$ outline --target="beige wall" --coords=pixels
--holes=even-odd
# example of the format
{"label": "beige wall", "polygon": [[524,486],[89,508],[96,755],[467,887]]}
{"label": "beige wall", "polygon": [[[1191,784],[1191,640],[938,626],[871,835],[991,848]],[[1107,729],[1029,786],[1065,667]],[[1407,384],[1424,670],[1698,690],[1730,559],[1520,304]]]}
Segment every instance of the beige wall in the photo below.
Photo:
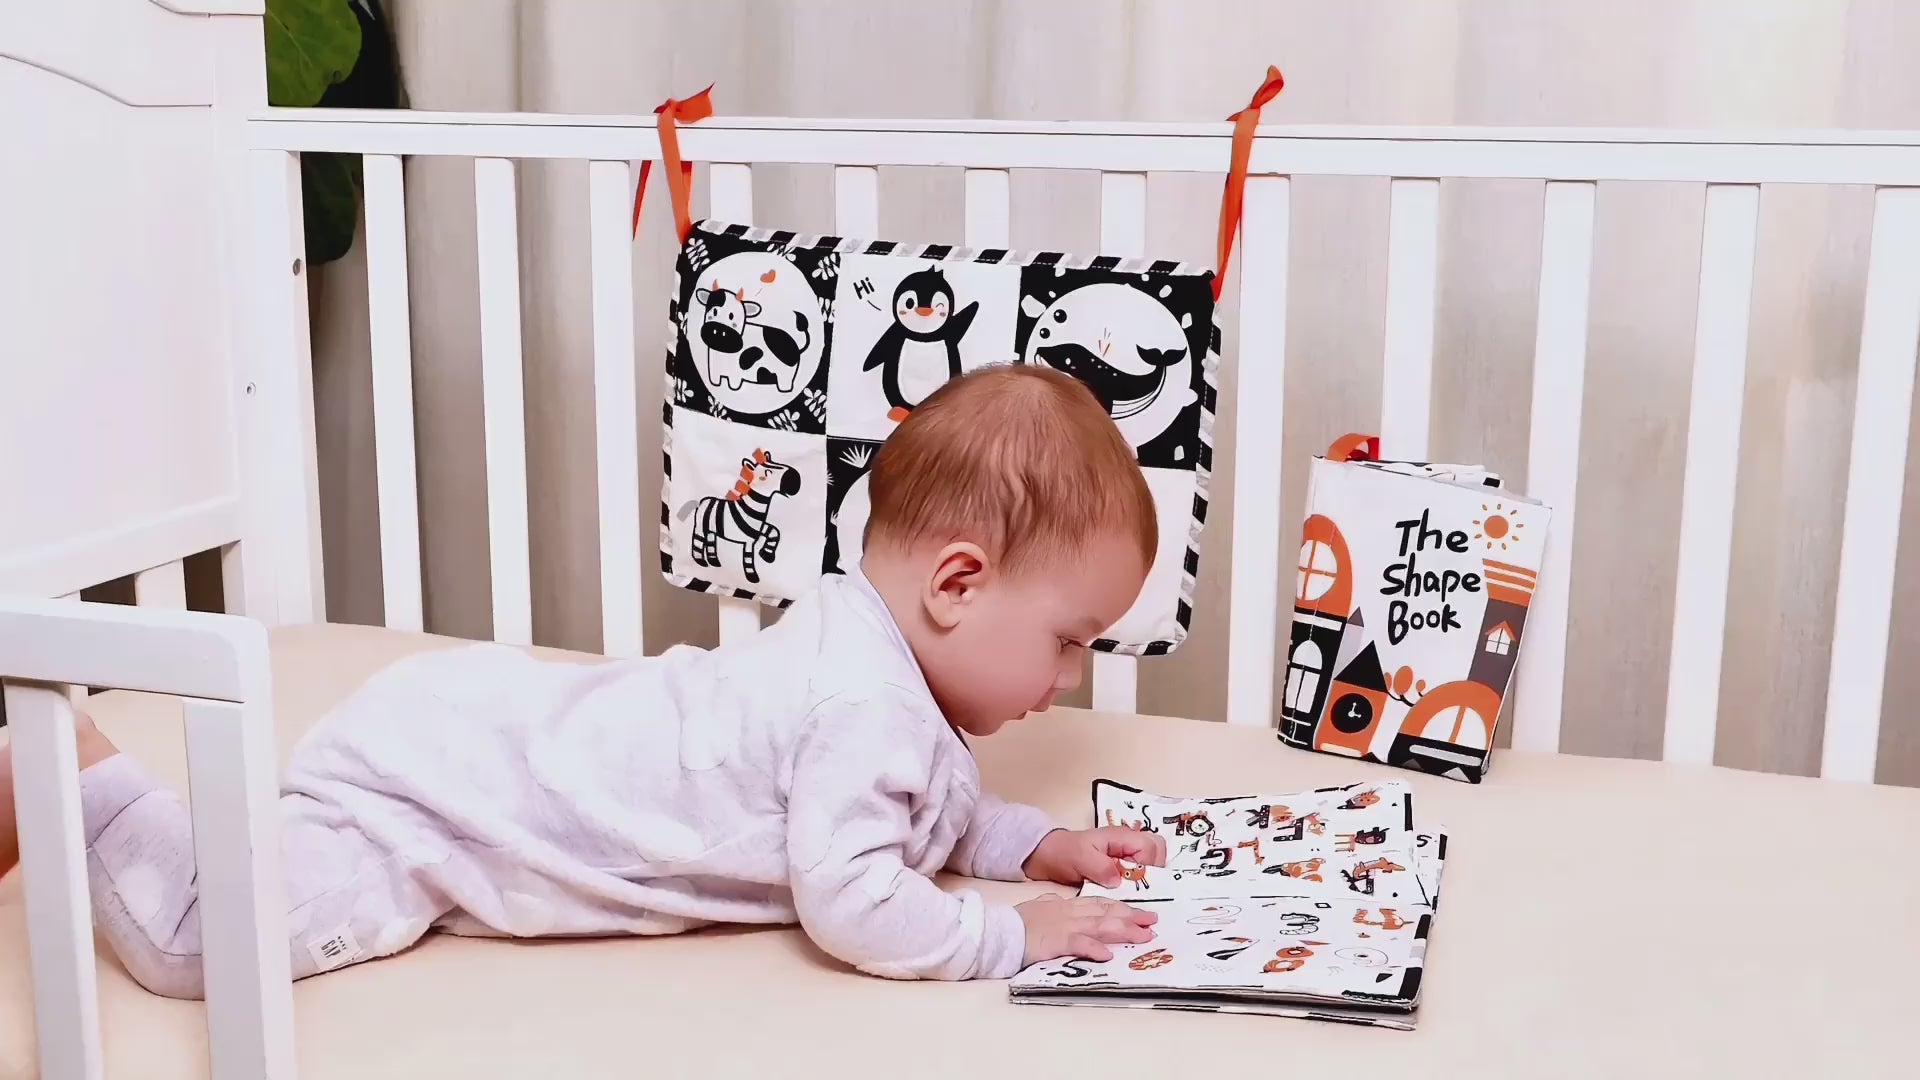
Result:
{"label": "beige wall", "polygon": [[[714,83],[724,114],[1102,119],[1216,119],[1240,105],[1269,61],[1282,65],[1290,87],[1266,115],[1275,122],[1539,125],[1899,127],[1920,125],[1920,76],[1905,45],[1920,39],[1920,6],[1899,0],[1373,0],[1275,0],[1259,3],[1091,0],[944,0],[939,4],[812,0],[393,0],[408,85],[416,108],[643,113],[666,96]],[[1807,774],[1817,767],[1870,196],[1862,190],[1765,191],[1719,753],[1722,763]],[[1591,754],[1659,756],[1688,386],[1702,192],[1677,185],[1606,185],[1600,199],[1573,605],[1566,748]],[[599,644],[584,165],[540,163],[520,171],[536,636],[543,643],[591,649]],[[423,536],[430,629],[479,637],[489,630],[470,165],[414,159],[407,171]],[[1537,184],[1465,181],[1445,185],[1433,451],[1440,458],[1482,460],[1524,482],[1540,205]],[[1296,529],[1305,460],[1336,434],[1378,423],[1386,182],[1305,178],[1296,182],[1286,438],[1287,528]],[[380,620],[361,252],[315,276],[316,368],[321,410],[330,602],[335,619]],[[1179,653],[1144,665],[1143,708],[1217,719],[1223,711],[1228,499],[1216,501],[1195,632]],[[1012,225],[1017,246],[1094,250],[1099,230],[1095,178],[1016,175]],[[1217,177],[1155,177],[1150,190],[1151,249],[1175,258],[1211,260]],[[882,176],[882,232],[903,239],[960,239],[959,176],[900,170]],[[643,417],[651,416],[671,249],[662,205],[636,252]],[[823,168],[758,171],[756,217],[802,230],[831,229],[831,177]],[[714,638],[713,602],[668,588],[648,566],[648,648]],[[1883,740],[1883,780],[1920,784],[1920,725],[1903,706],[1920,673],[1894,663]],[[1920,627],[1912,586],[1920,540],[1903,549],[1893,655],[1913,656]],[[642,485],[658,484],[658,430],[643,422]],[[1234,462],[1225,454],[1217,491],[1229,491]]]}

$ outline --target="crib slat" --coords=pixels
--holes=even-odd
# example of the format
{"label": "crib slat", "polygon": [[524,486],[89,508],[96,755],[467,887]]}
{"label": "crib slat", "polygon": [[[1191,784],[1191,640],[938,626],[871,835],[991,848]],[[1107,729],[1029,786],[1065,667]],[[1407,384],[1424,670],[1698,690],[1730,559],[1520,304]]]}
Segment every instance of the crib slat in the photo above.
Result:
{"label": "crib slat", "polygon": [[513,160],[480,157],[474,161],[486,465],[494,640],[510,644],[531,644],[532,624],[520,293],[517,234],[516,178]]}
{"label": "crib slat", "polygon": [[375,457],[385,626],[417,632],[424,627],[411,360],[409,283],[402,161],[395,155],[365,155],[364,162],[368,292]]}
{"label": "crib slat", "polygon": [[[753,215],[752,169],[746,164],[716,163],[709,168],[710,202],[712,216],[717,220],[732,224],[750,224]],[[760,627],[760,605],[754,601],[722,596],[718,600],[718,633],[722,644],[740,640],[757,632]]]}
{"label": "crib slat", "polygon": [[718,597],[718,625],[719,639],[723,645],[753,636],[761,627],[761,605],[757,601],[726,596]]}
{"label": "crib slat", "polygon": [[249,155],[252,262],[237,282],[246,290],[242,302],[252,354],[245,369],[252,374],[241,393],[258,403],[238,413],[240,440],[252,450],[240,460],[240,479],[247,498],[257,507],[242,545],[255,551],[246,599],[253,616],[275,625],[326,621],[325,580],[312,378],[313,373],[299,155],[273,150],[254,150]]}
{"label": "crib slat", "polygon": [[246,616],[252,614],[246,601],[246,575],[247,545],[242,542],[233,542],[220,547],[222,582],[222,613]]}
{"label": "crib slat", "polygon": [[965,171],[965,242],[970,249],[1005,248],[1010,245],[1010,177],[1005,170],[970,169]]}
{"label": "crib slat", "polygon": [[293,1078],[293,1028],[285,885],[281,867],[275,741],[271,715],[264,703],[241,704],[183,698],[194,842],[202,921],[221,930],[205,936],[203,962],[212,1072],[215,1077]]}
{"label": "crib slat", "polygon": [[1277,629],[1281,614],[1280,565],[1293,565],[1298,553],[1281,536],[1282,493],[1279,489],[1283,451],[1282,429],[1290,241],[1290,180],[1282,176],[1251,176],[1246,185],[1241,229],[1239,334],[1235,402],[1234,476],[1227,684],[1227,722],[1250,727],[1274,726],[1273,691]]}
{"label": "crib slat", "polygon": [[12,734],[13,772],[40,1074],[47,1077],[99,1079],[103,1074],[98,1015],[97,983],[72,708],[66,693],[57,688],[8,683],[4,688],[4,701]]}
{"label": "crib slat", "polygon": [[618,657],[639,656],[643,649],[642,568],[638,409],[629,177],[629,165],[622,161],[597,161],[589,163],[589,210],[593,320],[595,409],[603,653]]}
{"label": "crib slat", "polygon": [[1440,182],[1433,179],[1395,179],[1391,182],[1383,384],[1382,451],[1385,456],[1422,462],[1428,459],[1436,301]]}
{"label": "crib slat", "polygon": [[710,204],[713,217],[730,224],[750,224],[753,213],[752,171],[750,165],[730,163],[713,163],[709,170]]}
{"label": "crib slat", "polygon": [[1920,188],[1877,189],[1862,322],[1858,378],[1842,536],[1821,772],[1824,778],[1868,782],[1874,780],[1882,709],[1894,580],[1915,371],[1916,346],[1920,343]]}
{"label": "crib slat", "polygon": [[[1103,173],[1101,200],[1101,255],[1138,256],[1145,253],[1147,216],[1147,175],[1142,173]],[[1134,657],[1096,651],[1092,656],[1092,706],[1098,710],[1125,713],[1138,711],[1138,663]]]}
{"label": "crib slat", "polygon": [[1530,605],[1511,715],[1514,749],[1554,752],[1559,750],[1577,481],[1592,262],[1595,184],[1587,182],[1551,182],[1545,185],[1542,255],[1526,492],[1553,507],[1540,580]]}
{"label": "crib slat", "polygon": [[133,580],[135,602],[137,606],[173,610],[185,610],[187,606],[184,567],[182,561],[177,560],[136,573]]}
{"label": "crib slat", "polygon": [[1714,754],[1725,631],[1760,189],[1757,185],[1710,185],[1706,192],[1686,468],[1683,488],[1675,606],[1665,721],[1663,758],[1669,761],[1711,765]]}
{"label": "crib slat", "polygon": [[1143,254],[1146,246],[1147,176],[1142,173],[1102,173],[1101,254],[1129,257]]}
{"label": "crib slat", "polygon": [[835,188],[836,230],[841,236],[869,239],[878,236],[878,169],[869,167],[840,167],[835,169]]}
{"label": "crib slat", "polygon": [[[67,687],[69,699],[73,707],[77,710],[83,709],[90,694],[89,687],[75,685]],[[75,592],[59,598],[66,601],[81,602],[83,598],[81,592]]]}

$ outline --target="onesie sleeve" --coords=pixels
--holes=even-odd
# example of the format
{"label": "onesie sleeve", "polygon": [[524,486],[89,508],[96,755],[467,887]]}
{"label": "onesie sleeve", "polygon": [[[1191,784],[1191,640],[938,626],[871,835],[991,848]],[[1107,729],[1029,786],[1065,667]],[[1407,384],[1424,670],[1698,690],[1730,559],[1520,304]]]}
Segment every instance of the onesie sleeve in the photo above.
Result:
{"label": "onesie sleeve", "polygon": [[794,903],[802,928],[821,949],[863,971],[886,978],[955,980],[1008,978],[1019,970],[1025,949],[1025,925],[1012,906],[989,904],[971,889],[949,893],[907,864],[906,849],[913,839],[911,813],[928,795],[938,731],[883,699],[865,702],[823,702],[797,741],[787,807],[787,846]]}
{"label": "onesie sleeve", "polygon": [[1058,826],[1043,811],[1031,806],[1007,802],[982,790],[967,827],[948,862],[948,869],[966,876],[993,880],[1026,881],[1023,865],[1042,839]]}

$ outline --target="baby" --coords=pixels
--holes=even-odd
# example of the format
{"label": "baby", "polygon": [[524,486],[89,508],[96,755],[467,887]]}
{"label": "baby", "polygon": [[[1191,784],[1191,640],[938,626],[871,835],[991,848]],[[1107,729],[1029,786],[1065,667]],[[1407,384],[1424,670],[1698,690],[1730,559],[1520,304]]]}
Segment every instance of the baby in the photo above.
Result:
{"label": "baby", "polygon": [[[826,579],[770,629],[711,651],[680,645],[655,658],[588,664],[541,662],[502,645],[478,645],[417,655],[386,668],[328,714],[294,749],[280,800],[292,968],[296,979],[402,951],[430,931],[513,937],[676,933],[715,923],[799,924],[820,948],[865,972],[898,979],[1006,978],[1027,964],[1069,955],[1109,960],[1109,943],[1150,941],[1154,914],[1105,899],[1048,896],[1012,907],[987,903],[973,890],[945,892],[931,878],[942,868],[976,878],[1118,885],[1122,860],[1165,864],[1159,836],[1127,829],[1059,830],[1041,811],[984,793],[966,736],[986,736],[1079,684],[1087,643],[1120,618],[1139,592],[1156,546],[1156,514],[1134,455],[1095,398],[1078,382],[1044,367],[995,366],[950,381],[910,414],[878,453],[870,477],[871,512],[859,571]],[[150,991],[173,997],[202,996],[201,941],[189,809],[81,716],[82,803],[95,922],[131,974]],[[9,750],[0,747],[0,874],[17,859]]]}

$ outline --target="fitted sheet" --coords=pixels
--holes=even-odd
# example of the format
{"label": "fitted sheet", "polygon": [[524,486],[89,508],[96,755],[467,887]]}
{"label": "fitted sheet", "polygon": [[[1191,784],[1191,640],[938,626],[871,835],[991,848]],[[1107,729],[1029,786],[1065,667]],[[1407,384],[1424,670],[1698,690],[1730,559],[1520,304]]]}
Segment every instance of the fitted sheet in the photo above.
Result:
{"label": "fitted sheet", "polygon": [[[989,788],[1051,810],[1066,825],[1090,824],[1089,781],[1100,775],[1161,792],[1209,796],[1296,790],[1375,777],[1410,780],[1426,820],[1446,823],[1451,835],[1442,910],[1429,950],[1419,1030],[1404,1032],[1251,1016],[1012,1006],[1003,983],[899,984],[856,974],[818,951],[796,930],[722,930],[651,940],[512,942],[434,936],[403,955],[302,981],[293,991],[302,1077],[429,1078],[652,1076],[971,1076],[999,1071],[1204,1075],[1211,1069],[1403,1076],[1911,1075],[1909,1032],[1920,996],[1920,791],[1651,763],[1507,752],[1481,787],[1282,748],[1269,732],[1187,720],[1054,709],[974,743]],[[305,626],[274,631],[275,696],[282,752],[327,708],[387,662],[460,641],[363,627]],[[107,1075],[180,1080],[206,1076],[204,1007],[147,995],[105,954],[99,962]],[[32,1077],[36,1069],[19,874],[0,882],[0,1080]],[[172,699],[115,692],[91,699],[98,722],[125,749],[184,787],[180,710]],[[1017,901],[1049,887],[980,882],[988,896]]]}

